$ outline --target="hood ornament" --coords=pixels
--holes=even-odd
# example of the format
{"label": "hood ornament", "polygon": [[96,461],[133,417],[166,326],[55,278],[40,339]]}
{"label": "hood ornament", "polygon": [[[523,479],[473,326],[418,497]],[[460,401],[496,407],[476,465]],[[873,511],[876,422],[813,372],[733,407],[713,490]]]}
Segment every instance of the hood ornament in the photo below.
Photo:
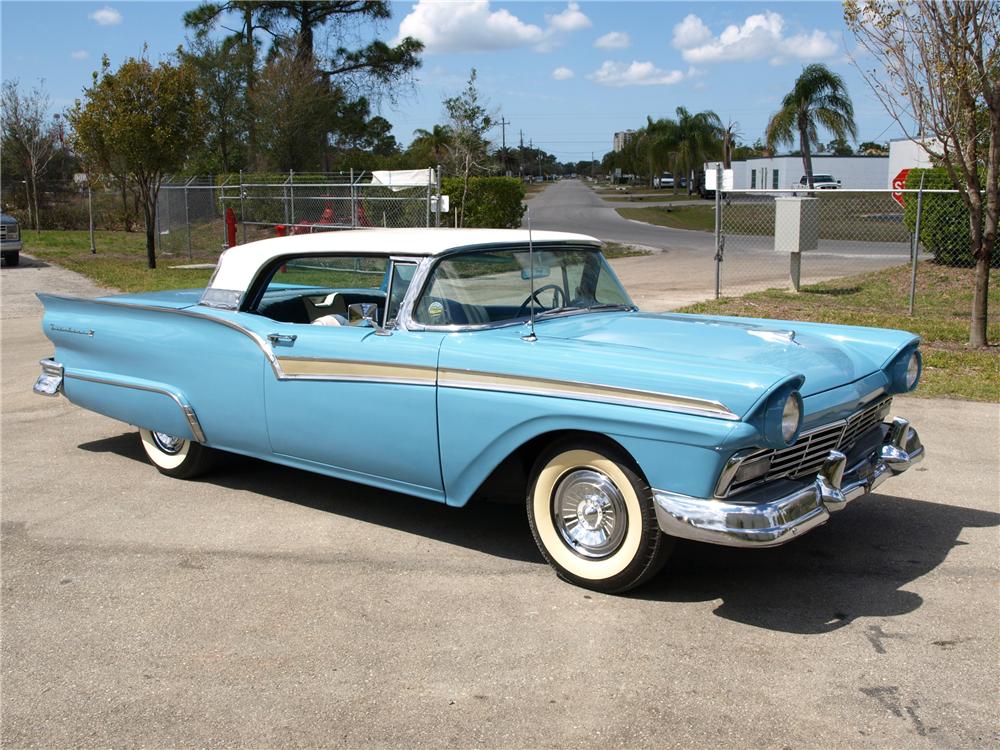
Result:
{"label": "hood ornament", "polygon": [[800,345],[795,339],[795,330],[755,329],[747,329],[748,334],[769,342],[775,343]]}

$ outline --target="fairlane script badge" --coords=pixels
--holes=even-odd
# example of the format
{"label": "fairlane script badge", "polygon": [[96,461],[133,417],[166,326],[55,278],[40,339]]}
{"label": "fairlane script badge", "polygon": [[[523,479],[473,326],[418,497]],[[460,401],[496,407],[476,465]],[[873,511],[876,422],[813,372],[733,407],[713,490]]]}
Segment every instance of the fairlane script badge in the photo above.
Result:
{"label": "fairlane script badge", "polygon": [[93,337],[95,331],[91,330],[83,330],[67,327],[57,326],[53,324],[50,324],[50,330],[88,336]]}

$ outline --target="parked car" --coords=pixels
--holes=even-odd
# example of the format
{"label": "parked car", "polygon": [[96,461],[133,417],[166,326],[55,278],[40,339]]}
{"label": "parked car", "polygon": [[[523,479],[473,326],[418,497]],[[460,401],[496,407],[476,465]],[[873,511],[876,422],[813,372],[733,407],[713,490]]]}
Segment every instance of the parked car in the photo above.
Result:
{"label": "parked car", "polygon": [[907,332],[822,324],[638,311],[591,236],[515,230],[372,229],[268,239],[225,251],[207,288],[124,295],[89,300],[43,294],[45,332],[56,347],[33,388],[138,427],[142,447],[154,467],[167,476],[192,479],[224,450],[461,507],[478,498],[520,497],[539,548],[561,577],[583,586],[614,593],[636,586],[661,569],[676,538],[743,547],[768,547],[793,540],[924,456],[919,436],[904,418],[890,419],[892,396],[915,389],[922,369],[917,337]]}
{"label": "parked car", "polygon": [[[820,190],[827,190],[838,189],[842,186],[840,180],[835,180],[831,174],[813,174],[813,189]],[[803,175],[797,185],[792,186],[797,189],[808,187],[808,180],[807,176]]]}
{"label": "parked car", "polygon": [[654,188],[674,188],[674,176],[669,172],[664,172],[658,177],[654,178],[653,183]]}
{"label": "parked car", "polygon": [[15,266],[19,265],[19,259],[22,243],[18,221],[13,217],[6,214],[0,214],[0,255],[4,265]]}

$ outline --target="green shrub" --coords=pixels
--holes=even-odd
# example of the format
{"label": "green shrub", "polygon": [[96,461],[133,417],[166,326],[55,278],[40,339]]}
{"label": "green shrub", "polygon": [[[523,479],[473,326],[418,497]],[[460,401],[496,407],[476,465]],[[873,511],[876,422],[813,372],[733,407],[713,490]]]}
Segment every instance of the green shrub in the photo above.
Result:
{"label": "green shrub", "polygon": [[[507,177],[471,177],[469,181],[464,210],[464,216],[459,219],[463,227],[502,228],[519,228],[526,207],[522,203],[525,195],[523,185],[518,179]],[[450,197],[451,220],[442,223],[453,224],[453,217],[461,212],[463,188],[462,178],[442,178],[442,192]]]}
{"label": "green shrub", "polygon": [[[947,266],[970,267],[974,265],[970,244],[971,238],[969,212],[958,193],[925,193],[922,202],[920,241],[926,251],[933,253],[935,262]],[[918,190],[924,175],[924,190],[945,189],[949,190],[957,188],[944,168],[910,169],[906,179],[906,190]],[[904,194],[904,223],[911,232],[915,231],[918,197],[916,192]]]}

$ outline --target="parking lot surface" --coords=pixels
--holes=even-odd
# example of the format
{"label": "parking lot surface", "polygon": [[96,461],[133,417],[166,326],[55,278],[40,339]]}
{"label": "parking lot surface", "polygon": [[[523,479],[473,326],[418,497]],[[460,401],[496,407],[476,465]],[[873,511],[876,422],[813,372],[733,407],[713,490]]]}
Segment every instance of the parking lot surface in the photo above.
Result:
{"label": "parking lot surface", "polygon": [[[893,412],[912,418],[927,446],[927,460],[787,547],[749,552],[679,542],[670,564],[654,582],[627,596],[603,596],[559,582],[535,550],[522,507],[481,504],[460,510],[235,456],[204,480],[188,482],[164,478],[146,463],[133,428],[30,391],[39,358],[52,355],[32,292],[98,293],[77,275],[24,258],[23,267],[2,270],[2,535],[0,549],[2,592],[2,746],[7,747],[617,747],[968,748],[1000,746],[998,405],[899,398]],[[332,439],[372,441],[365,425],[331,425]]]}

